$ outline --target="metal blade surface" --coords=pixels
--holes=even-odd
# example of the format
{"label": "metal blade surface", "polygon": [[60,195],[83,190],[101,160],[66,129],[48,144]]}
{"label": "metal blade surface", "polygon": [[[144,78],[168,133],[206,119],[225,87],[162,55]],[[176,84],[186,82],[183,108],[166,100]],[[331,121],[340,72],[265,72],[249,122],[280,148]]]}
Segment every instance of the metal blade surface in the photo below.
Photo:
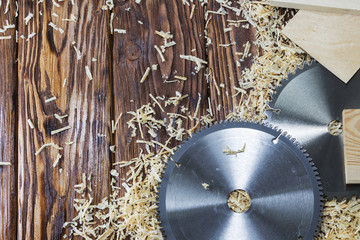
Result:
{"label": "metal blade surface", "polygon": [[[173,162],[169,163],[164,173],[160,191],[160,217],[167,239],[291,239],[312,239],[320,217],[321,203],[320,183],[310,162],[301,149],[285,136],[281,135],[277,144],[273,144],[273,139],[279,136],[280,132],[272,128],[254,123],[244,122],[231,122],[218,124],[202,131],[196,135],[178,149],[173,158],[181,167],[177,167]],[[227,205],[227,197],[235,189],[243,189],[250,195],[252,203],[249,209],[243,213],[235,213]],[[245,152],[234,155],[225,155],[223,151],[227,146],[231,149],[240,149],[246,144]],[[203,188],[202,183],[209,184],[209,189]]]}
{"label": "metal blade surface", "polygon": [[345,84],[320,64],[315,62],[311,66],[305,65],[304,69],[298,70],[294,75],[290,75],[288,80],[283,80],[283,86],[279,87],[269,106],[274,109],[280,109],[278,113],[268,111],[268,117],[267,121],[283,129],[285,129],[301,143],[311,156],[317,168],[321,178],[325,196],[330,199],[334,197],[341,199],[344,197],[350,198],[355,195],[360,196],[360,185],[347,185],[345,181],[344,166],[343,135],[336,136],[332,135],[328,132],[328,124],[333,120],[337,120],[342,121],[342,113],[343,109],[360,108],[360,72],[357,73],[348,84]]}

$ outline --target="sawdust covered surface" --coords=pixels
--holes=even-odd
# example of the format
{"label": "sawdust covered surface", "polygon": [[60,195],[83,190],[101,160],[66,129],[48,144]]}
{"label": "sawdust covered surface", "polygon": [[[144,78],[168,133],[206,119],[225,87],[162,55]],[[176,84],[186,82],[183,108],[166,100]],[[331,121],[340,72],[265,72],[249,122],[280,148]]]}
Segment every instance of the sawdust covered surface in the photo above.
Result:
{"label": "sawdust covered surface", "polygon": [[[187,97],[186,93],[176,92],[174,97],[167,99],[160,96],[151,97],[155,101],[127,113],[134,117],[127,123],[134,136],[142,136],[142,140],[138,140],[140,154],[129,161],[116,162],[114,166],[130,168],[125,177],[120,175],[114,168],[110,173],[112,177],[112,194],[98,203],[94,203],[91,194],[91,186],[88,179],[84,176],[82,182],[75,186],[78,196],[74,204],[77,216],[63,225],[71,228],[70,235],[64,237],[80,236],[86,239],[163,239],[159,220],[157,216],[157,203],[158,189],[164,167],[171,160],[170,156],[177,149],[168,147],[192,135],[194,129],[185,129],[183,125],[183,119],[189,119],[194,122],[194,127],[213,124],[212,110],[208,109],[208,114],[204,116],[188,115],[186,107],[181,105],[183,100]],[[258,1],[246,1],[238,2],[232,1],[231,7],[226,0],[217,0],[222,9],[207,9],[206,0],[192,2],[208,11],[218,12],[229,11],[234,11],[239,14],[240,19],[247,20],[249,24],[257,30],[256,40],[253,44],[259,45],[263,50],[263,55],[254,58],[252,66],[243,72],[243,79],[239,79],[239,84],[234,89],[244,94],[239,104],[232,112],[227,115],[227,120],[242,120],[246,119],[261,120],[266,118],[267,103],[275,88],[287,74],[294,71],[298,67],[311,61],[310,57],[293,43],[282,36],[280,31],[283,26],[285,13],[275,8],[270,7],[266,2]],[[359,234],[360,205],[359,200],[353,199],[348,202],[344,201],[340,202],[330,201],[325,203],[324,219],[318,239],[360,239]],[[157,112],[162,111],[161,107],[169,104],[178,105],[184,110],[182,114],[176,113],[167,113],[167,121],[155,118]],[[169,138],[164,142],[158,142],[154,140],[159,131],[166,131]],[[120,187],[115,186],[119,178],[123,182],[121,186],[126,192],[124,196],[120,196]],[[182,1],[186,4],[190,5],[189,1]],[[208,63],[203,62],[201,68]]]}

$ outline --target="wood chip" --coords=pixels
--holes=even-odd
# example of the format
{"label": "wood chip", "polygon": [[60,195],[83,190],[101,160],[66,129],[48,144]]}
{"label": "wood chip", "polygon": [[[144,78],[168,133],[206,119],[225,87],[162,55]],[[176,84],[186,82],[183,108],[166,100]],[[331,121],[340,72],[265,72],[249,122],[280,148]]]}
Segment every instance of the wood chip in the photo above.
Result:
{"label": "wood chip", "polygon": [[148,67],[147,68],[145,72],[140,81],[140,83],[143,83],[145,81],[149,74],[151,69],[152,68]]}
{"label": "wood chip", "polygon": [[10,166],[11,164],[11,162],[0,162],[0,166]]}
{"label": "wood chip", "polygon": [[56,134],[67,130],[71,128],[70,126],[68,126],[55,130],[51,131],[51,135],[55,135]]}
{"label": "wood chip", "polygon": [[27,120],[29,125],[31,129],[34,129],[34,126],[31,120],[32,119],[29,119]]}
{"label": "wood chip", "polygon": [[48,99],[45,99],[45,103],[48,103],[56,100],[57,98],[55,96]]}

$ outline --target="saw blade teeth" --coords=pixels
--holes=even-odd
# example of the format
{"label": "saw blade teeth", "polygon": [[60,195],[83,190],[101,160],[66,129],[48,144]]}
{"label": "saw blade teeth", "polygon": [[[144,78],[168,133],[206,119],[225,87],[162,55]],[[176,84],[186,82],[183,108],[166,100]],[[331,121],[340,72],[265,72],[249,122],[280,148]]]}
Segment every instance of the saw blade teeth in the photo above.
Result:
{"label": "saw blade teeth", "polygon": [[266,121],[267,121],[271,120],[272,114],[276,113],[279,110],[280,112],[280,109],[275,109],[275,103],[278,97],[282,91],[291,80],[295,77],[303,72],[307,71],[315,61],[316,60],[313,60],[308,63],[304,62],[303,64],[298,66],[294,69],[293,73],[289,72],[287,76],[281,80],[281,83],[275,87],[274,91],[270,94],[270,98],[267,104],[267,109],[265,112],[266,117],[267,117]]}

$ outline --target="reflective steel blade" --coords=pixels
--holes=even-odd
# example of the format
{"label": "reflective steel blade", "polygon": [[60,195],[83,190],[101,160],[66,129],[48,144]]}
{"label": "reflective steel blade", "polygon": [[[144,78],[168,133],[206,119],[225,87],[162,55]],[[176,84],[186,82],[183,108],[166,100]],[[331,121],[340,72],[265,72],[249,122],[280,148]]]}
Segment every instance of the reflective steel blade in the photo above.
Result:
{"label": "reflective steel blade", "polygon": [[[181,165],[177,167],[172,161],[168,164],[161,183],[159,205],[161,224],[164,228],[167,239],[233,239],[238,237],[242,239],[297,239],[301,237],[305,239],[312,239],[319,220],[321,207],[321,196],[319,179],[311,162],[296,144],[278,131],[266,126],[248,122],[233,122],[218,124],[202,131],[196,135],[178,149],[172,158]],[[234,213],[227,205],[227,197],[235,189],[245,190],[251,196],[251,206],[245,213]],[[245,152],[234,155],[226,155],[222,152],[227,146],[231,149],[240,149],[246,144]],[[203,183],[210,185],[208,189],[204,188]],[[272,142],[279,136],[277,143]]]}
{"label": "reflective steel blade", "polygon": [[308,152],[312,158],[317,168],[321,178],[325,196],[331,199],[334,197],[341,199],[344,197],[350,198],[354,195],[360,196],[360,185],[346,185],[344,173],[343,140],[343,135],[335,136],[331,135],[328,131],[328,124],[333,120],[337,120],[342,121],[342,113],[343,109],[360,108],[360,72],[357,73],[348,84],[345,84],[320,64],[315,62],[311,66],[305,65],[303,69],[296,71],[295,75],[290,75],[288,80],[283,80],[283,86],[277,89],[277,93],[273,96],[273,101],[268,105],[272,108],[281,110],[277,113],[268,110],[268,121],[286,130],[300,142]]}

